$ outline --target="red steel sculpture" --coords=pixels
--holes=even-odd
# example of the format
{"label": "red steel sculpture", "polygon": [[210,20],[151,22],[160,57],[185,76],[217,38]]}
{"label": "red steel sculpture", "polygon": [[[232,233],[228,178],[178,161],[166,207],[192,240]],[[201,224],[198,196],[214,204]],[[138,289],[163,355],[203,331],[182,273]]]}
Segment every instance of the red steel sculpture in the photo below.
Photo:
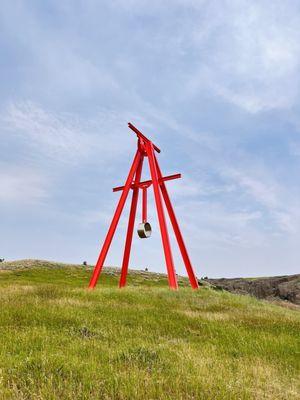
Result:
{"label": "red steel sculpture", "polygon": [[[126,286],[126,280],[130,255],[138,198],[140,188],[142,191],[142,222],[138,227],[138,234],[140,238],[148,238],[151,234],[151,226],[147,220],[147,189],[153,184],[155,201],[158,217],[166,263],[170,288],[176,290],[178,286],[170,243],[165,216],[163,202],[164,201],[182,256],[192,288],[197,289],[198,284],[178,223],[165,183],[166,181],[180,178],[182,174],[163,176],[158,163],[155,152],[160,153],[160,149],[146,137],[132,124],[128,123],[129,128],[134,131],[138,138],[137,149],[133,162],[124,186],[117,187],[113,188],[113,192],[122,191],[117,207],[107,234],[89,284],[89,288],[94,288],[98,280],[122,212],[130,189],[132,189],[132,197],[124,253],[120,280],[119,285],[120,288]],[[141,181],[143,162],[147,156],[150,169],[151,180]]]}

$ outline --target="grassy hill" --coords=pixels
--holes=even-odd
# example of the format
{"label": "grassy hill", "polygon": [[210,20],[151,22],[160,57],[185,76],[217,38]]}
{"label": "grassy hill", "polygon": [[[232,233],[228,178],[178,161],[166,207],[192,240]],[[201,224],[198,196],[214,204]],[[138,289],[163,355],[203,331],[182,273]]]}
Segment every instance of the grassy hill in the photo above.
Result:
{"label": "grassy hill", "polygon": [[300,323],[300,313],[246,296],[240,296],[203,287],[197,292],[188,288],[186,279],[180,279],[180,291],[169,291],[165,275],[136,272],[130,272],[127,288],[121,290],[117,288],[118,277],[116,269],[107,269],[101,276],[97,289],[90,291],[86,289],[91,270],[81,267],[38,261],[23,261],[12,263],[0,263],[0,399],[221,399],[300,399],[299,375],[300,345],[299,341]]}

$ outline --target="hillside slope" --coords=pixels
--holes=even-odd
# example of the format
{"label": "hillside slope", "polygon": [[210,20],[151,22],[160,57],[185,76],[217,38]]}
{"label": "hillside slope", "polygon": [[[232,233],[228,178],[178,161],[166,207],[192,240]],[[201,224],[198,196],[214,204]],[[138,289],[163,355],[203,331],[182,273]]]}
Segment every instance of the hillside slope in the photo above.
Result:
{"label": "hillside slope", "polygon": [[115,269],[104,270],[97,288],[92,291],[86,289],[91,270],[78,266],[69,266],[57,263],[22,261],[17,263],[2,263],[0,274],[0,299],[1,303],[0,324],[0,399],[223,399],[299,399],[299,347],[300,313],[249,297],[236,295],[203,287],[198,292],[186,287],[187,283],[185,279],[180,280],[181,289],[176,292],[168,290],[165,275],[135,272],[130,272],[128,289],[117,289],[118,275]]}
{"label": "hillside slope", "polygon": [[228,279],[224,278],[220,279],[208,279],[207,281],[218,288],[227,290],[233,293],[246,294],[250,294],[258,298],[270,300],[279,299],[288,301],[300,305],[300,274],[296,275],[281,276],[257,278],[236,278]]}

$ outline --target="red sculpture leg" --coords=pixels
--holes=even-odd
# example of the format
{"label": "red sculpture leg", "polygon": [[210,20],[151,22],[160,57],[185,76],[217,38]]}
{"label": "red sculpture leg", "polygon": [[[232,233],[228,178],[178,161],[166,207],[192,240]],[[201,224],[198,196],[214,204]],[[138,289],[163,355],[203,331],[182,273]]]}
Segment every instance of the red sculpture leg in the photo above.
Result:
{"label": "red sculpture leg", "polygon": [[89,284],[89,288],[94,288],[96,284],[100,274],[108,251],[114,234],[122,212],[126,200],[135,174],[141,158],[141,154],[139,150],[137,150],[134,160],[129,173],[123,190],[120,198],[113,218],[109,229],[103,245]]}
{"label": "red sculpture leg", "polygon": [[142,190],[142,222],[145,223],[147,222],[147,189],[145,186]]}
{"label": "red sculpture leg", "polygon": [[178,287],[174,266],[172,254],[170,244],[165,218],[161,196],[158,179],[158,175],[156,165],[154,153],[153,146],[151,142],[147,142],[146,149],[147,153],[149,162],[150,170],[153,186],[155,199],[157,210],[163,245],[168,274],[169,286],[173,289],[177,289]]}
{"label": "red sculpture leg", "polygon": [[155,155],[154,155],[156,167],[157,168],[158,176],[161,182],[160,186],[161,190],[166,206],[173,228],[182,256],[188,275],[191,285],[193,289],[198,289],[199,285],[192,266],[186,247],[182,236],[176,216],[164,181],[162,179],[162,174],[158,163]]}
{"label": "red sculpture leg", "polygon": [[140,181],[141,175],[144,156],[142,155],[136,172],[135,181],[136,186],[133,190],[132,199],[129,217],[126,239],[123,258],[121,274],[119,285],[120,288],[126,286],[126,280],[130,255],[132,240],[133,234],[134,224],[136,213],[138,198],[139,193],[139,189],[138,185]]}

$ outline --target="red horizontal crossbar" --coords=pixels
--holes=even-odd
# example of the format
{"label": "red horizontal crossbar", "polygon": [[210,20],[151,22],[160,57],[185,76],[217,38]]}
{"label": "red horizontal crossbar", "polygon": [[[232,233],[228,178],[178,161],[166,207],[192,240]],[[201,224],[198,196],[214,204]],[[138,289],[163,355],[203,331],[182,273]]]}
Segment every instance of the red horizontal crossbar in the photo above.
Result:
{"label": "red horizontal crossbar", "polygon": [[[137,185],[134,184],[136,183],[131,184],[131,187],[129,188],[133,189],[137,186],[140,188],[147,187],[151,185],[152,184],[152,180],[146,180],[148,181],[143,181],[141,182]],[[159,183],[162,183],[162,181],[165,181],[177,179],[181,178],[181,174],[179,173],[180,174],[175,174],[164,177],[163,176],[160,180],[159,178]],[[115,192],[123,190],[125,186],[121,186],[113,188],[113,192]]]}
{"label": "red horizontal crossbar", "polygon": [[[128,125],[128,127],[134,131],[137,135],[140,138],[146,142],[151,142],[148,138],[141,133],[134,125],[129,122]],[[159,153],[162,151],[153,143],[152,144],[154,149]]]}

